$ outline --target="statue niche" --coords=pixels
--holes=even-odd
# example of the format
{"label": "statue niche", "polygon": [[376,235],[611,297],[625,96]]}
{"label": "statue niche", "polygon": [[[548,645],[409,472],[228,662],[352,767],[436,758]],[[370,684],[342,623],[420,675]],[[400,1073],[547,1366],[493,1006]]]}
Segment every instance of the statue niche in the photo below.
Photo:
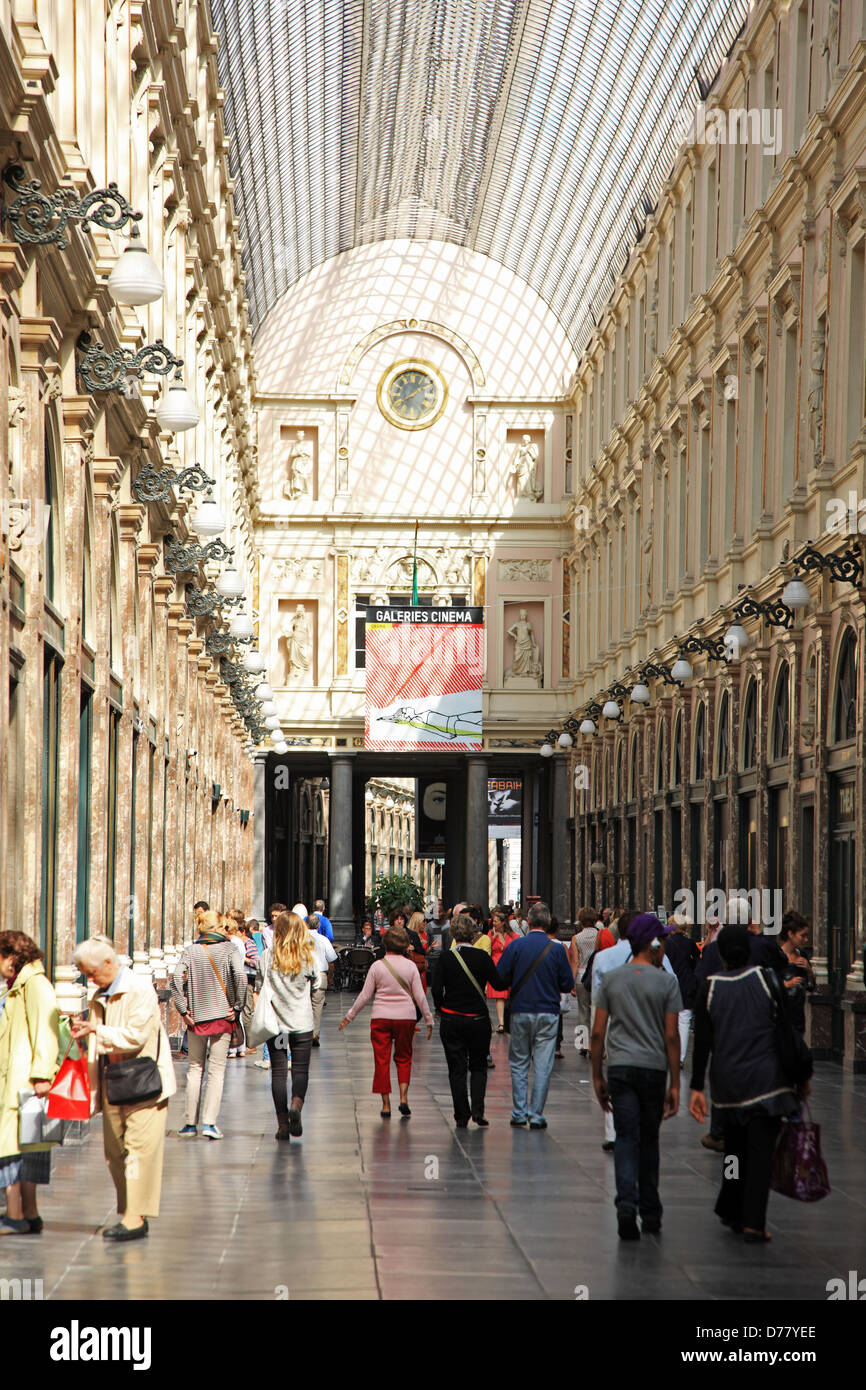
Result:
{"label": "statue niche", "polygon": [[[314,489],[315,444],[314,439],[308,438],[306,429],[298,428],[295,432],[295,439],[291,442],[287,459],[287,477],[283,487],[283,494],[289,501],[297,501],[305,498],[314,499]],[[291,432],[283,427],[280,438],[287,443]]]}
{"label": "statue niche", "polygon": [[[503,615],[505,638],[510,638],[513,644],[511,663],[504,671],[503,684],[506,689],[541,689],[543,685],[543,657],[528,610],[529,606],[506,605]],[[532,604],[532,609],[540,609],[540,605]]]}
{"label": "statue niche", "polygon": [[305,604],[298,603],[293,614],[287,611],[282,614],[280,629],[280,640],[283,645],[285,655],[284,678],[283,682],[285,686],[314,683],[314,634],[312,614],[308,612]]}

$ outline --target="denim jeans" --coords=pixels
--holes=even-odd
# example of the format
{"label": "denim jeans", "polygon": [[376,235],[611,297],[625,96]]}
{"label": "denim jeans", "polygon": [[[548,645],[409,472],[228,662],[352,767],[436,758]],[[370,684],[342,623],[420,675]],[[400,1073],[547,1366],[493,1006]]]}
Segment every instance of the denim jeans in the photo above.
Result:
{"label": "denim jeans", "polygon": [[[558,1013],[512,1013],[509,1054],[512,1079],[513,1103],[513,1118],[520,1120],[538,1120],[542,1118],[550,1078],[553,1068],[559,1017]],[[527,1104],[527,1094],[530,1063],[533,1067],[533,1078],[531,1094]]]}
{"label": "denim jeans", "polygon": [[659,1170],[659,1131],[662,1119],[667,1083],[667,1072],[650,1068],[627,1066],[609,1066],[607,1080],[614,1116],[616,1139],[614,1158],[617,1193],[615,1205],[631,1207],[645,1219],[654,1222],[661,1220],[662,1206],[658,1192]]}

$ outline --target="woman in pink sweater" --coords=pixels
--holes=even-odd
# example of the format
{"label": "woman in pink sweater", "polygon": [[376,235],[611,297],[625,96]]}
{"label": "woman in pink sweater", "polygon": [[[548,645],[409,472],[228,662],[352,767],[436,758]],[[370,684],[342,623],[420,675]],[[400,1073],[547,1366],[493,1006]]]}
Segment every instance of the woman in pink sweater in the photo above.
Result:
{"label": "woman in pink sweater", "polygon": [[391,927],[384,935],[385,958],[372,964],[362,990],[338,1027],[341,1032],[372,999],[371,1038],[375,1064],[372,1092],[382,1097],[382,1118],[390,1118],[391,1068],[392,1045],[396,1064],[400,1098],[399,1110],[402,1118],[410,1117],[408,1097],[417,1004],[426,1021],[428,1041],[432,1035],[433,1019],[416,965],[406,958],[411,943],[405,928]]}

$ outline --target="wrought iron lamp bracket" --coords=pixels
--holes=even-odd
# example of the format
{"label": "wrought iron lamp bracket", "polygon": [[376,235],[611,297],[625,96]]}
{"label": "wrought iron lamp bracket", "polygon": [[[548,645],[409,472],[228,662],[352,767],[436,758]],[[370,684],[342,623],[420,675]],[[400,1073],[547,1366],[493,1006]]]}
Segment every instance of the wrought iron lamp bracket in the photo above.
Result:
{"label": "wrought iron lamp bracket", "polygon": [[4,205],[2,220],[9,223],[13,239],[20,244],[55,245],[61,250],[67,248],[66,227],[71,220],[79,222],[83,230],[90,231],[92,223],[109,231],[120,231],[127,222],[131,222],[130,237],[137,238],[140,234],[137,224],[143,218],[122,195],[114,182],[80,197],[74,188],[61,188],[51,195],[43,194],[41,182],[36,179],[28,180],[26,168],[13,160],[2,171],[2,181],[18,195],[10,204]]}
{"label": "wrought iron lamp bracket", "polygon": [[234,551],[218,538],[203,547],[191,542],[186,545],[172,540],[166,540],[165,553],[165,566],[168,573],[176,574],[192,571],[201,563],[211,560],[222,561],[234,558]]}
{"label": "wrought iron lamp bracket", "polygon": [[168,497],[172,488],[205,492],[215,486],[215,481],[206,475],[200,465],[196,464],[181,470],[165,468],[158,469],[148,461],[139,470],[131,489],[137,501],[143,503],[163,501]]}
{"label": "wrought iron lamp bracket", "polygon": [[174,370],[176,380],[181,380],[183,361],[172,354],[161,339],[145,345],[136,352],[121,347],[109,352],[102,343],[94,341],[91,332],[85,331],[79,335],[76,345],[80,354],[77,370],[80,381],[88,393],[121,391],[126,387],[128,378],[139,376],[145,371],[165,377]]}
{"label": "wrought iron lamp bracket", "polygon": [[864,574],[863,559],[857,546],[851,546],[839,554],[824,555],[810,543],[792,561],[795,573],[808,572],[822,573],[826,570],[831,580],[845,582],[857,586],[862,583]]}

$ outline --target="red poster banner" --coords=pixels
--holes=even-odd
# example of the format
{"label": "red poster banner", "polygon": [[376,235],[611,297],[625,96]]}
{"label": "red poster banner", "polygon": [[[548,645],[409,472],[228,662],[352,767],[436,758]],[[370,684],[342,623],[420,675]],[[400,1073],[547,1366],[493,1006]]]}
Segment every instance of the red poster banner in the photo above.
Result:
{"label": "red poster banner", "polygon": [[484,664],[483,610],[479,607],[370,607],[366,616],[366,701],[365,748],[373,750],[472,751],[482,747],[482,683]]}

